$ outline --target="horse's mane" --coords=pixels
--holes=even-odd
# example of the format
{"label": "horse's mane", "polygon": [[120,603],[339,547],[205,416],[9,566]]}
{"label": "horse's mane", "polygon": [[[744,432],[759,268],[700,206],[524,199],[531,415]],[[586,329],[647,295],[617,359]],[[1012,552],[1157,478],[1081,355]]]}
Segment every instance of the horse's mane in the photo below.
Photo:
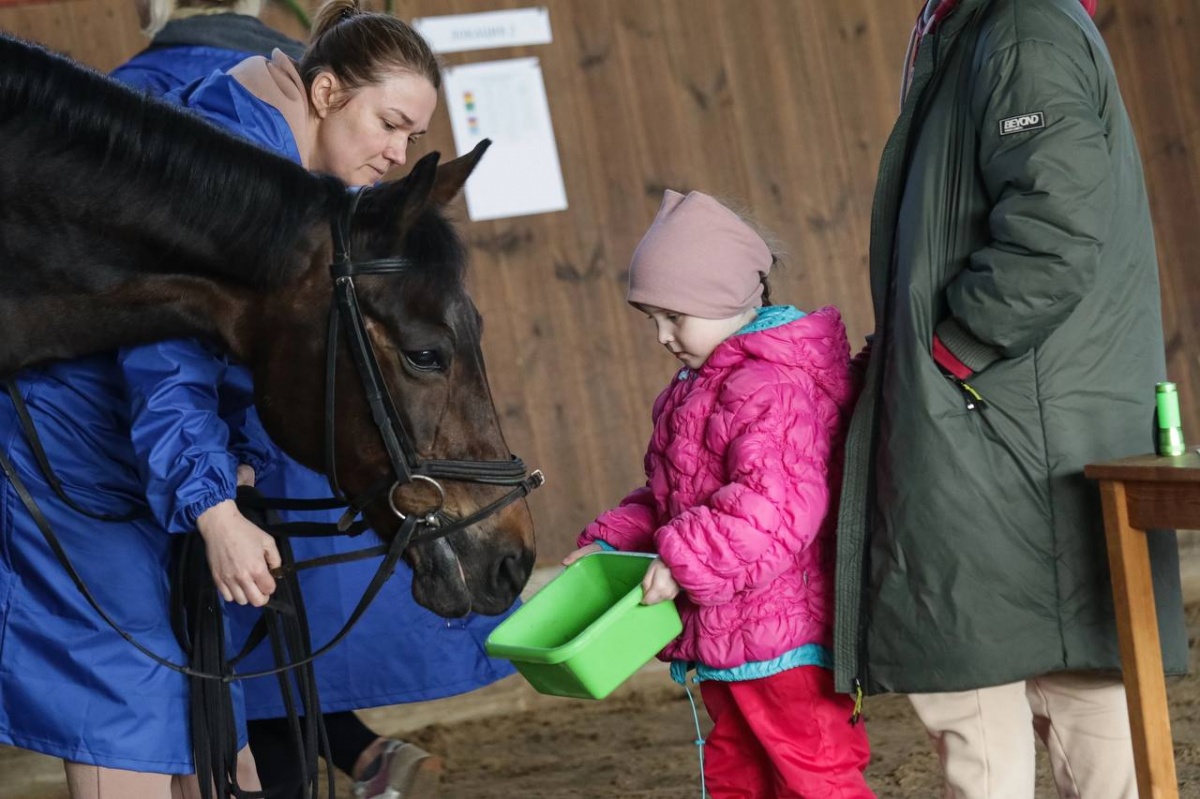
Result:
{"label": "horse's mane", "polygon": [[[219,244],[219,253],[212,253],[214,268],[228,270],[228,275],[251,285],[273,285],[286,276],[282,273],[299,231],[345,192],[334,178],[313,175],[299,165],[239,139],[187,111],[124,86],[96,72],[38,46],[0,35],[0,126],[38,139],[31,145],[64,162],[62,178],[74,187],[87,180],[111,186],[111,202],[155,220],[169,219],[177,227]],[[55,158],[39,161],[50,171]]]}

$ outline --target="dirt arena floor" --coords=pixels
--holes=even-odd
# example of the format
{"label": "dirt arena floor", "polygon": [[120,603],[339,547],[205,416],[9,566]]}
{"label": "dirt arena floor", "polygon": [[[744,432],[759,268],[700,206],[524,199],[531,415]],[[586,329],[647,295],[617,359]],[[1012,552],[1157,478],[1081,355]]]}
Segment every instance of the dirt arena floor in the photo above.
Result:
{"label": "dirt arena floor", "polygon": [[[379,731],[401,735],[444,757],[442,799],[700,799],[699,770],[691,710],[683,690],[670,681],[663,670],[642,673],[603,702],[594,702],[533,696],[516,676],[482,692],[431,708],[437,718],[451,718],[469,701],[478,706],[492,702],[496,711],[513,705],[513,687],[523,690],[532,709],[517,713],[505,712],[486,718],[412,728],[412,710],[402,706],[366,712],[366,719]],[[867,778],[879,797],[889,799],[936,799],[939,795],[939,767],[919,724],[904,697],[869,697],[865,707],[873,753]],[[1200,635],[1200,603],[1189,605],[1189,624],[1192,646],[1192,675],[1168,685],[1180,791],[1183,799],[1200,799],[1200,679],[1195,644]],[[0,746],[0,797],[7,799],[66,799],[59,763]],[[1054,799],[1055,793],[1043,755],[1036,799]],[[353,799],[351,783],[339,777],[337,799]]]}
{"label": "dirt arena floor", "polygon": [[[696,799],[700,794],[693,721],[686,694],[663,674],[660,680],[640,680],[636,688],[622,690],[600,703],[564,699],[527,713],[421,729],[408,736],[446,759],[442,796],[453,799]],[[921,727],[903,696],[868,697],[865,709],[873,753],[867,778],[879,797],[890,799],[930,799],[939,795],[939,767]],[[1168,684],[1181,798],[1200,799],[1200,681],[1195,644],[1200,634],[1200,603],[1189,606],[1189,628],[1193,654],[1191,676]],[[1036,799],[1052,799],[1056,794],[1043,753]]]}

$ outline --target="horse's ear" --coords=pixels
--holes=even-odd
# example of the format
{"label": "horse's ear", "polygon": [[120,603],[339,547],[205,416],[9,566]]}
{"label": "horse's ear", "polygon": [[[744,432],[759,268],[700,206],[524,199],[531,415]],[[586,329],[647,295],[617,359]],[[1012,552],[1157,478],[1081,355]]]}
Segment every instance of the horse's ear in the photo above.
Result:
{"label": "horse's ear", "polygon": [[400,222],[402,230],[407,230],[411,225],[424,211],[427,206],[438,175],[438,162],[441,155],[436,151],[423,156],[403,179],[396,182],[394,191],[402,192],[403,202]]}
{"label": "horse's ear", "polygon": [[449,203],[461,190],[467,179],[474,170],[482,157],[491,144],[490,139],[483,139],[467,154],[441,165],[437,170],[436,178],[429,198],[431,202],[438,206],[443,206]]}
{"label": "horse's ear", "polygon": [[438,176],[438,163],[440,159],[440,152],[434,151],[422,157],[402,180],[408,202],[417,202],[422,204],[427,201]]}

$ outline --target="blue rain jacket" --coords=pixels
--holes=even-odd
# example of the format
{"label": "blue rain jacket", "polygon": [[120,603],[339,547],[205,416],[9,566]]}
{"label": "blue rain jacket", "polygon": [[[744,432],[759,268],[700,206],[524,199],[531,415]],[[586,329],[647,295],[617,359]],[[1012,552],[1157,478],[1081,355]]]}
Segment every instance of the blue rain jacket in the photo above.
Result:
{"label": "blue rain jacket", "polygon": [[182,85],[214,72],[224,72],[255,53],[207,46],[178,46],[150,49],[146,50],[113,71],[110,76],[130,86],[145,89],[154,96],[161,96]]}
{"label": "blue rain jacket", "polygon": [[[331,712],[445,697],[482,687],[515,672],[510,663],[487,658],[482,645],[488,635],[508,614],[490,618],[476,614],[448,621],[415,604],[411,596],[412,571],[402,563],[345,640],[314,663],[323,710]],[[217,124],[265,148],[300,163],[300,157],[290,128],[277,110],[254,97],[236,80],[224,74],[215,74],[168,94],[166,99],[180,102]],[[382,559],[378,558],[305,571],[300,577],[314,649],[332,639],[358,603]],[[329,497],[327,478],[302,466],[277,449],[270,459],[275,466],[257,482],[264,495],[298,498]],[[267,677],[245,682],[246,713],[249,718],[270,718],[285,715],[276,677]],[[367,548],[379,542],[372,532],[358,537],[298,538],[291,543],[297,560]],[[260,611],[230,604],[227,609],[235,641],[248,632]],[[269,645],[264,642],[238,669],[246,674],[272,667]],[[339,513],[297,514],[284,512],[284,520],[336,521]],[[180,407],[170,406],[170,414],[180,414]]]}
{"label": "blue rain jacket", "polygon": [[[161,395],[188,393],[190,405],[202,397],[211,410],[205,418],[164,424],[163,419],[145,415],[145,407],[129,389],[128,369],[136,376],[146,369],[140,362],[174,360],[168,345],[156,353],[135,350],[61,362],[23,372],[17,380],[48,456],[69,497],[92,513],[113,515],[138,510],[144,514],[133,522],[96,522],[67,507],[52,492],[34,460],[8,395],[0,397],[0,442],[99,604],[145,647],[178,664],[186,662],[170,627],[168,569],[173,534],[192,530],[197,514],[234,494],[238,462],[267,463],[271,448],[261,431],[254,441],[255,417],[246,417],[252,401],[250,380],[217,353],[207,353],[201,370],[175,366],[172,386],[161,386]],[[0,479],[0,742],[83,763],[130,770],[180,774],[192,772],[186,679],[155,663],[118,636],[87,603],[50,550],[8,480]],[[235,710],[242,712],[235,686]]]}

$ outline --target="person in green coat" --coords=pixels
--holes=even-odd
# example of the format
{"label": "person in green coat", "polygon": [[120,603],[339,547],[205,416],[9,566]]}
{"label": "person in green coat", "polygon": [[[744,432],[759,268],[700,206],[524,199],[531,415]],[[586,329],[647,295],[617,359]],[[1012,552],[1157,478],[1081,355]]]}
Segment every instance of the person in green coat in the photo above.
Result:
{"label": "person in green coat", "polygon": [[[835,664],[838,689],[852,693],[907,692],[942,757],[948,797],[1033,797],[1035,770],[1033,729],[1046,742],[1061,796],[1134,799],[1136,786],[1098,490],[1083,477],[1085,464],[1151,451],[1154,384],[1166,378],[1156,254],[1139,155],[1108,52],[1091,17],[1095,0],[928,0],[917,23],[907,58],[901,112],[882,157],[873,210],[870,264],[876,323],[849,438],[839,527]],[[1186,671],[1187,651],[1174,532],[1149,535],[1164,661],[1169,674]]]}

